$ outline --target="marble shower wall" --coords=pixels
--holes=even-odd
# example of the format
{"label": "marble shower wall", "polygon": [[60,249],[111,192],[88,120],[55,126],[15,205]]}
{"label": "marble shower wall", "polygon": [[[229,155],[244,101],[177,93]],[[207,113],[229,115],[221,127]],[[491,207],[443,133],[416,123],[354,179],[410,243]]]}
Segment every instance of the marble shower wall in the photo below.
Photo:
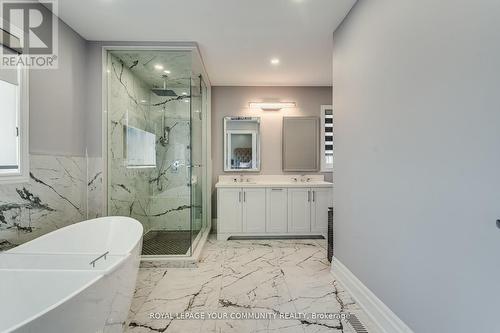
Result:
{"label": "marble shower wall", "polygon": [[149,107],[150,87],[140,80],[124,62],[109,53],[108,58],[108,177],[110,181],[108,185],[108,211],[110,215],[130,216],[140,221],[146,232],[150,229],[148,215],[148,207],[151,194],[150,180],[152,172],[152,168],[133,168],[127,167],[125,157],[125,126],[131,126],[149,132],[154,132],[154,127],[150,117]]}
{"label": "marble shower wall", "polygon": [[[178,97],[159,96],[151,92],[152,87],[142,80],[152,74],[145,69],[157,55],[153,54],[124,54],[118,53],[119,58],[114,55],[109,55],[108,98],[108,172],[110,183],[108,187],[108,210],[110,215],[120,215],[131,216],[141,221],[146,232],[150,230],[190,230],[190,171],[186,166],[190,165],[190,128],[189,79],[177,80],[175,90]],[[126,124],[156,134],[156,168],[128,168],[124,156],[124,129]],[[161,140],[164,136],[164,127],[169,127],[168,143]]]}
{"label": "marble shower wall", "polygon": [[163,124],[170,129],[167,144],[157,143],[157,157],[158,165],[151,178],[152,194],[150,205],[150,221],[152,229],[175,230],[190,230],[190,170],[186,166],[190,165],[190,110],[189,97],[182,98],[182,93],[189,94],[189,80],[185,80],[185,88],[173,88],[180,97],[162,97],[151,93],[151,110],[153,121],[157,125],[155,129],[158,138],[164,136]]}
{"label": "marble shower wall", "polygon": [[102,215],[102,206],[98,203],[102,202],[102,174],[99,170],[102,158],[93,158],[94,168],[87,168],[88,159],[84,157],[44,155],[30,154],[30,177],[29,182],[25,183],[0,185],[0,251],[10,248],[67,225]]}

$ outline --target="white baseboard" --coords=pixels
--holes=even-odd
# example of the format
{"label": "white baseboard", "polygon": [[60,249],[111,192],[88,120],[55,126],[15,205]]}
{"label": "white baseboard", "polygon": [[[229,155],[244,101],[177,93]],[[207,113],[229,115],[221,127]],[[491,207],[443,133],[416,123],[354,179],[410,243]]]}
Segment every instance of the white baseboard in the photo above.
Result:
{"label": "white baseboard", "polygon": [[371,291],[345,266],[336,258],[333,258],[331,271],[337,281],[341,283],[347,292],[353,297],[356,302],[366,313],[376,327],[383,333],[414,333],[411,329],[393,312]]}

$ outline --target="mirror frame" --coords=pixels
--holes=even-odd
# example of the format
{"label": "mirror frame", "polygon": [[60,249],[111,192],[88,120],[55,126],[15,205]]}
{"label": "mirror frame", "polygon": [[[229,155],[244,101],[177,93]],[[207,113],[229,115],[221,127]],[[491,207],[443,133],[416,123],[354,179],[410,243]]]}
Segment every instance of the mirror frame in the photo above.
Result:
{"label": "mirror frame", "polygon": [[[282,124],[282,172],[318,172],[320,167],[319,162],[320,137],[319,135],[320,127],[319,121],[319,117],[313,116],[299,117],[293,116],[288,117],[283,117]],[[315,157],[312,161],[314,162],[314,166],[307,168],[290,167],[287,161],[287,152],[289,148],[288,141],[286,138],[287,130],[287,121],[306,121],[311,122],[315,125],[314,142],[314,146],[310,148],[314,153]]]}
{"label": "mirror frame", "polygon": [[[241,173],[246,172],[260,172],[261,168],[261,151],[260,141],[261,132],[260,127],[261,117],[242,117],[244,116],[234,117],[228,116],[223,118],[223,168],[224,172],[237,172]],[[249,169],[235,169],[231,168],[230,161],[228,164],[228,140],[227,136],[228,134],[228,130],[227,125],[228,121],[239,121],[256,122],[258,126],[258,131],[256,137],[256,148],[255,157],[256,163],[255,168]]]}

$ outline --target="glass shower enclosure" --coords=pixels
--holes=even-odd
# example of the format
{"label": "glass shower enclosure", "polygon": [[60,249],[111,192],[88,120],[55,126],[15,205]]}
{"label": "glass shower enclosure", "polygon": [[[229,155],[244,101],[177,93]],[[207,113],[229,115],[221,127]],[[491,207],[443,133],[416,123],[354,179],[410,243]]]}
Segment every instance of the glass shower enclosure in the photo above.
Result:
{"label": "glass shower enclosure", "polygon": [[107,215],[133,217],[142,223],[144,229],[143,256],[190,256],[204,232],[208,232],[209,222],[207,215],[208,202],[207,159],[207,130],[208,88],[199,55],[196,50],[186,50],[108,49],[105,56],[107,92],[106,124],[107,128]]}

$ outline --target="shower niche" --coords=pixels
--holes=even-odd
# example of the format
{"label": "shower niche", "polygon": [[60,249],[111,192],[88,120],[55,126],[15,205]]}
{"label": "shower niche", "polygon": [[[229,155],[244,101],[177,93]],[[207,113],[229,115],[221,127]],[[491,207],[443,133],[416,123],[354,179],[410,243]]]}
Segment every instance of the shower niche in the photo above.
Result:
{"label": "shower niche", "polygon": [[209,208],[209,179],[206,168],[206,160],[209,147],[209,100],[210,86],[197,48],[153,50],[140,49],[107,48],[105,53],[107,110],[106,114],[107,144],[105,150],[107,165],[106,179],[107,185],[107,215],[131,216],[140,221],[144,228],[143,256],[150,258],[168,256],[190,256],[210,229]]}

